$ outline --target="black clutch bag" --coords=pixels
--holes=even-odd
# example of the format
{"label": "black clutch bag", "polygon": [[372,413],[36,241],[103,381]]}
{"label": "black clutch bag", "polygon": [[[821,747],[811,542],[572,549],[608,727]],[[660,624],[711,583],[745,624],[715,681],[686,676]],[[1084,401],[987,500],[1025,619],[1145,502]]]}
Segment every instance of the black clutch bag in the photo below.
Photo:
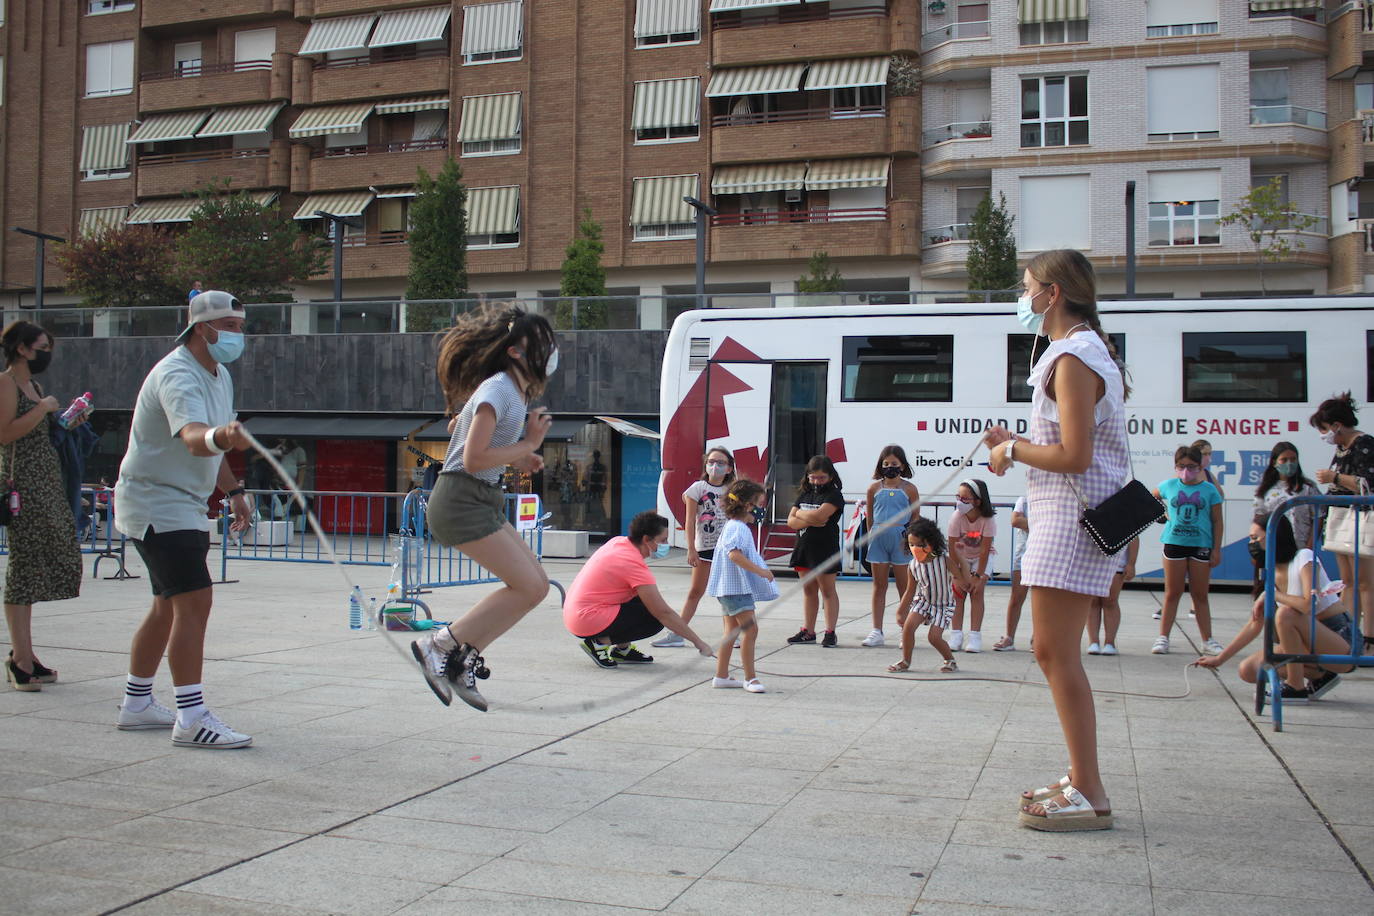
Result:
{"label": "black clutch bag", "polygon": [[1147,527],[1166,516],[1166,507],[1148,488],[1133,478],[1121,489],[1093,509],[1084,504],[1080,524],[1103,553],[1109,556],[1116,554]]}

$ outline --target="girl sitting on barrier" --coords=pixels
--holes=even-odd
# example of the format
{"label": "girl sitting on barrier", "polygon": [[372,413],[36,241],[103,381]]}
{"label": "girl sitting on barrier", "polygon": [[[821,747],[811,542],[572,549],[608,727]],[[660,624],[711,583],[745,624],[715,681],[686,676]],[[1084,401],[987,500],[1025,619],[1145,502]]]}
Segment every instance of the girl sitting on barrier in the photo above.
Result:
{"label": "girl sitting on barrier", "polygon": [[544,598],[550,585],[538,559],[505,517],[504,495],[496,483],[506,466],[534,474],[544,466],[539,451],[552,420],[546,408],[527,409],[528,401],[540,395],[558,364],[558,349],[547,319],[512,306],[494,303],[461,316],[440,342],[437,369],[450,412],[457,412],[443,468],[428,503],[427,524],[436,542],[457,549],[501,579],[505,586],[484,596],[464,617],[411,643],[412,652],[434,694],[448,706],[454,692],[469,705],[484,712],[488,705],[476,687],[476,678],[488,676],[481,653]]}
{"label": "girl sitting on barrier", "polygon": [[[1352,617],[1340,601],[1338,588],[1333,588],[1319,562],[1314,563],[1311,549],[1298,550],[1289,520],[1282,516],[1277,523],[1274,560],[1276,613],[1275,618],[1276,651],[1285,654],[1320,654],[1343,655],[1351,652]],[[1285,701],[1316,699],[1328,692],[1339,682],[1339,674],[1353,670],[1349,665],[1322,666],[1291,663],[1284,666],[1282,697]],[[1220,654],[1198,658],[1194,665],[1217,669],[1264,632],[1264,597],[1260,596],[1254,603],[1250,619],[1240,632]],[[1239,676],[1247,683],[1254,683],[1263,670],[1264,654],[1262,647],[1245,658],[1239,665]],[[1322,626],[1316,627],[1315,648],[1310,638],[1312,612]]]}

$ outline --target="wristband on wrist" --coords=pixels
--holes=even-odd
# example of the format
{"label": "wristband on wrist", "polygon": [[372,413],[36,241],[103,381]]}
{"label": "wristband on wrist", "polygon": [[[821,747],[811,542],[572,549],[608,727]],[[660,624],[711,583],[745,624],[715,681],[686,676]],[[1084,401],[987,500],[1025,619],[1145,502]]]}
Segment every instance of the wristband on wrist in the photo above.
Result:
{"label": "wristband on wrist", "polygon": [[222,454],[230,450],[226,447],[220,447],[215,440],[215,434],[219,427],[211,427],[206,430],[204,437],[204,442],[206,446],[212,453],[218,454]]}
{"label": "wristband on wrist", "polygon": [[245,489],[242,487],[235,487],[227,492],[227,496],[231,498],[245,494]]}
{"label": "wristband on wrist", "polygon": [[1004,456],[1006,459],[1009,467],[1015,465],[1014,456],[1014,446],[1017,441],[1014,438],[1007,440],[1004,451]]}

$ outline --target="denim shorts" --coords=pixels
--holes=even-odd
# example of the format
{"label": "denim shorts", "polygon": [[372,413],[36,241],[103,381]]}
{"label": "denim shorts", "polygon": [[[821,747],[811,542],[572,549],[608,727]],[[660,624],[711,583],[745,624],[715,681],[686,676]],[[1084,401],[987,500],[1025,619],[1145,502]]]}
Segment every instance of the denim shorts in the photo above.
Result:
{"label": "denim shorts", "polygon": [[1319,619],[1321,623],[1336,633],[1348,647],[1351,641],[1353,622],[1350,612],[1343,612],[1327,618]]}
{"label": "denim shorts", "polygon": [[734,595],[719,596],[717,600],[721,604],[723,616],[732,616],[741,612],[755,610],[755,599],[749,594]]}

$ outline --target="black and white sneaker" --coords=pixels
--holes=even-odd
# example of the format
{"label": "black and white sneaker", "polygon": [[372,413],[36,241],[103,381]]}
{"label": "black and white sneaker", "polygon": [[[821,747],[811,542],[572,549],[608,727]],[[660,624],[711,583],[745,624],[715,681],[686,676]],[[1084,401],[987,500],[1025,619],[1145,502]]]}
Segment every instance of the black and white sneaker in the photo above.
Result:
{"label": "black and white sneaker", "polygon": [[1319,678],[1309,681],[1309,699],[1316,700],[1323,696],[1338,685],[1341,679],[1336,672],[1328,671]]}
{"label": "black and white sneaker", "polygon": [[609,657],[617,663],[646,664],[653,662],[653,657],[642,653],[632,644],[625,649],[611,648],[608,653]]}
{"label": "black and white sneaker", "polygon": [[469,644],[463,643],[449,655],[446,668],[446,676],[458,697],[473,708],[484,712],[488,710],[487,701],[476,688],[476,680],[489,678],[490,673],[477,649]]}
{"label": "black and white sneaker", "polygon": [[434,634],[429,634],[411,643],[411,652],[417,662],[428,685],[437,698],[447,707],[452,701],[452,691],[446,674],[450,657],[456,654],[457,650],[444,650],[436,645]]}
{"label": "black and white sneaker", "polygon": [[609,646],[597,644],[591,637],[581,640],[580,645],[596,665],[603,668],[614,668],[619,665],[610,655]]}
{"label": "black and white sneaker", "polygon": [[248,747],[252,742],[252,737],[235,731],[220,720],[211,712],[207,710],[189,726],[184,728],[178,724],[173,727],[172,742],[175,746],[214,749],[228,749]]}

